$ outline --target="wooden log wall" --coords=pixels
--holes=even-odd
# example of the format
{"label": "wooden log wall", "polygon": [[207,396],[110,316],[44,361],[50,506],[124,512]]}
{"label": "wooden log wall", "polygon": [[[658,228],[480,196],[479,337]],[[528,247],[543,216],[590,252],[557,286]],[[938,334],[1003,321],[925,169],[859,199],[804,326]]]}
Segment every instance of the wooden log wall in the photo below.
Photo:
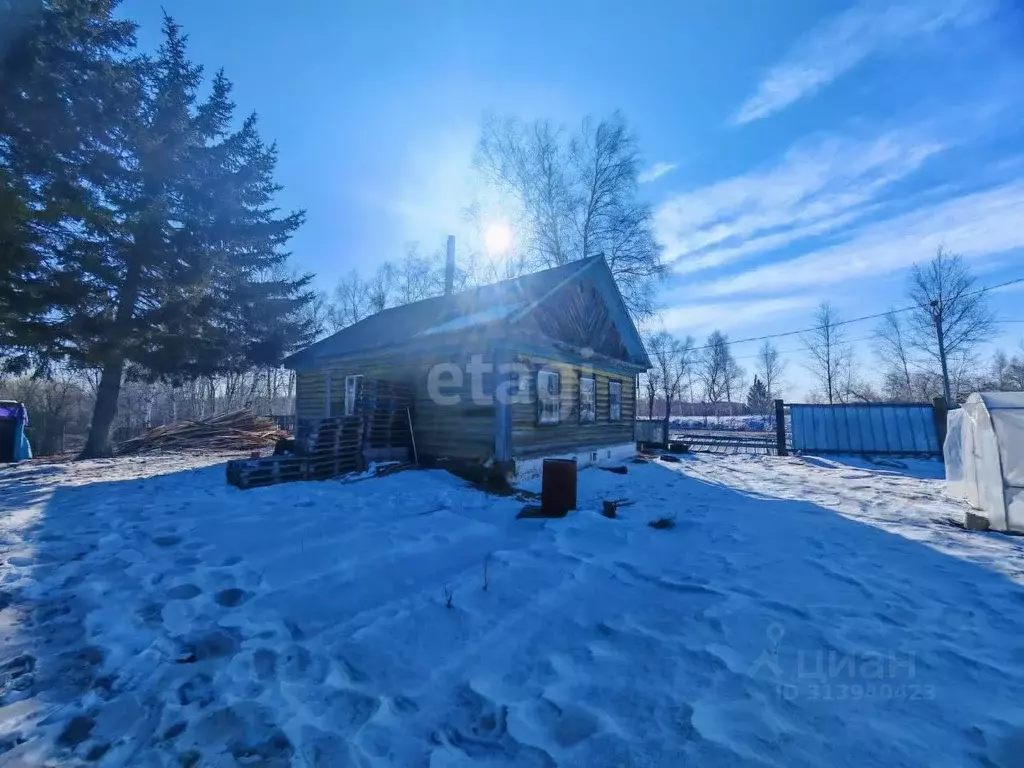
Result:
{"label": "wooden log wall", "polygon": [[[398,382],[409,386],[412,396],[411,406],[417,451],[423,457],[475,459],[485,461],[494,454],[494,404],[473,403],[471,395],[471,381],[468,375],[464,376],[461,388],[445,384],[443,391],[445,395],[458,395],[458,403],[444,406],[431,398],[428,388],[428,376],[432,366],[442,363],[454,363],[464,370],[471,353],[468,349],[462,359],[454,360],[438,357],[396,358],[384,356],[353,361],[325,360],[323,371],[299,376],[313,376],[305,385],[311,394],[303,394],[299,409],[300,398],[297,391],[297,411],[302,419],[309,412],[313,418],[322,418],[327,375],[331,382],[331,407],[334,414],[342,414],[344,407],[346,375],[362,375],[369,378]],[[493,392],[494,376],[488,375],[483,383],[485,392]]]}
{"label": "wooden log wall", "polygon": [[[443,390],[446,395],[458,395],[459,402],[448,405],[439,404],[432,399],[428,390],[427,365],[417,381],[414,420],[417,448],[421,455],[440,458],[475,459],[485,461],[494,455],[495,407],[493,403],[473,403],[470,378],[465,376],[461,387],[447,386]],[[494,392],[494,375],[485,375],[483,379],[483,392]]]}
{"label": "wooden log wall", "polygon": [[[461,388],[446,384],[443,394],[459,396],[455,404],[439,404],[429,395],[428,379],[431,366],[452,361],[464,370],[470,353],[466,351],[464,359],[452,360],[423,358],[398,360],[383,358],[351,362],[327,360],[324,371],[299,374],[297,386],[297,410],[300,420],[324,418],[324,402],[327,390],[326,377],[330,375],[332,411],[337,416],[343,412],[346,375],[352,374],[404,383],[411,388],[413,421],[418,452],[423,457],[466,459],[484,461],[494,456],[496,407],[493,403],[473,402],[470,376],[464,376]],[[511,431],[511,456],[519,457],[568,452],[582,448],[628,443],[634,440],[635,395],[633,375],[612,372],[594,364],[597,414],[594,423],[579,423],[579,366],[538,357],[520,356],[519,361],[527,364],[531,372],[525,384],[529,402],[511,404],[510,409]],[[558,425],[538,425],[536,393],[536,371],[542,367],[557,371],[561,377],[561,419]],[[621,412],[619,421],[610,421],[609,381],[619,381],[622,389]],[[494,393],[495,377],[487,374],[482,385],[485,393]]]}
{"label": "wooden log wall", "polygon": [[[529,367],[531,373],[527,382],[529,402],[517,402],[512,405],[512,456],[517,458],[554,453],[564,453],[583,448],[628,443],[634,441],[635,395],[634,378],[630,375],[604,370],[595,365],[592,372],[596,382],[596,421],[589,423],[579,423],[579,390],[580,366],[534,357],[523,356],[518,359]],[[539,425],[536,387],[537,381],[536,372],[541,369],[550,370],[560,373],[560,393],[561,415],[560,423],[556,425]],[[610,421],[609,381],[619,381],[622,392],[620,420]]]}
{"label": "wooden log wall", "polygon": [[322,371],[298,372],[296,376],[296,421],[310,421],[322,419],[327,416],[325,407],[326,397],[326,374]]}

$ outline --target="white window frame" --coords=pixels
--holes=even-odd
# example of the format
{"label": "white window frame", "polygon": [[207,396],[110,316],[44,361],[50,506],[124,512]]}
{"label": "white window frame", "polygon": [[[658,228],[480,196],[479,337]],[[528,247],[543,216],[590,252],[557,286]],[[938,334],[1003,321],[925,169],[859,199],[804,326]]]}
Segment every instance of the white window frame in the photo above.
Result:
{"label": "white window frame", "polygon": [[581,376],[579,379],[579,420],[581,424],[597,423],[596,377],[592,376]]}
{"label": "white window frame", "polygon": [[609,408],[609,421],[621,421],[622,392],[622,383],[617,381],[608,381]]}
{"label": "white window frame", "polygon": [[[537,416],[538,424],[545,425],[558,425],[561,420],[561,377],[558,372],[549,370],[538,370],[536,376],[537,408]],[[551,390],[551,381],[555,381],[554,394]]]}
{"label": "white window frame", "polygon": [[345,416],[351,416],[356,415],[358,388],[359,390],[359,382],[364,376],[360,374],[355,374],[351,375],[346,375],[345,380],[344,413]]}

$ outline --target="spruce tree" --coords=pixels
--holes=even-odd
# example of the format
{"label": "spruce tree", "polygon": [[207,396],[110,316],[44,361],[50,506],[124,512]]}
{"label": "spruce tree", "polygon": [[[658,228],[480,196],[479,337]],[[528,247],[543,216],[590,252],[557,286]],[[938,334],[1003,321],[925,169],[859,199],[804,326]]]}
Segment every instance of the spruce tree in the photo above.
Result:
{"label": "spruce tree", "polygon": [[280,188],[273,181],[277,151],[260,140],[255,116],[248,117],[237,131],[230,130],[235,105],[230,100],[231,85],[222,72],[213,79],[211,95],[200,104],[197,97],[203,70],[186,59],[185,36],[171,17],[164,18],[164,42],[148,70],[139,109],[126,133],[126,161],[121,162],[121,179],[108,195],[114,213],[88,237],[79,256],[89,289],[88,311],[71,319],[81,330],[82,345],[75,352],[81,363],[101,370],[95,410],[83,456],[101,455],[109,451],[108,437],[123,376],[130,370],[148,378],[185,379],[278,362],[283,353],[302,341],[305,329],[299,313],[308,297],[308,277],[289,278],[285,271],[288,254],[282,250],[305,216],[301,212],[279,217],[272,200]]}
{"label": "spruce tree", "polygon": [[0,264],[0,352],[10,366],[38,365],[57,358],[101,374],[85,456],[105,455],[122,381],[129,375],[179,381],[273,363],[307,338],[301,310],[309,299],[308,277],[290,277],[284,247],[303,220],[302,212],[280,216],[274,206],[276,150],[261,141],[254,115],[235,125],[230,81],[220,72],[212,79],[209,97],[199,100],[203,70],[187,60],[185,36],[170,17],[164,19],[164,42],[154,58],[139,56],[134,48],[134,24],[113,19],[114,0],[0,0]]}
{"label": "spruce tree", "polygon": [[752,414],[768,414],[771,408],[771,404],[767,388],[762,380],[755,375],[753,383],[748,391],[747,400],[747,405]]}
{"label": "spruce tree", "polygon": [[134,44],[135,24],[112,17],[115,0],[0,0],[0,309],[0,353],[4,367],[19,369],[64,355],[68,330],[62,320],[78,298],[73,266],[62,249],[82,232],[88,219],[103,212],[100,201],[121,115],[131,111],[137,61],[127,56]]}

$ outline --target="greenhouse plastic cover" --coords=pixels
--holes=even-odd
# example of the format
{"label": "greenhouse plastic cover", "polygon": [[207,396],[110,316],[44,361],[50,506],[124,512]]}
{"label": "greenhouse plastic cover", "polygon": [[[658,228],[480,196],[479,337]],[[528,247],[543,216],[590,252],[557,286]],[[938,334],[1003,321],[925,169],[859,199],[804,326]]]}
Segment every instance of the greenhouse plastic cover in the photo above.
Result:
{"label": "greenhouse plastic cover", "polygon": [[[972,394],[963,407],[960,427],[963,493],[971,505],[985,512],[991,526],[994,530],[1024,532],[1024,393],[1020,392]],[[950,492],[956,492],[957,472],[954,455],[954,467],[947,467],[947,478],[951,481]],[[951,445],[949,454],[955,454],[955,450]]]}
{"label": "greenhouse plastic cover", "polygon": [[959,409],[949,410],[947,417],[947,429],[943,449],[944,464],[947,484],[946,490],[949,495],[959,499],[965,497],[962,437],[963,411]]}

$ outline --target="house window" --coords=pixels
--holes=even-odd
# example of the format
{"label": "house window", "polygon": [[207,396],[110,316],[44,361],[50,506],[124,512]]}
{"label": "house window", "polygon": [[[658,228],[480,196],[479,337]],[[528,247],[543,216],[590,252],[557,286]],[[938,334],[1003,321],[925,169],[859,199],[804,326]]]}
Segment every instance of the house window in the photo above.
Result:
{"label": "house window", "polygon": [[348,375],[345,379],[345,389],[344,416],[351,416],[356,414],[360,381],[363,375]]}
{"label": "house window", "polygon": [[561,412],[560,391],[560,377],[558,372],[541,370],[537,374],[538,420],[540,424],[559,424]]}
{"label": "house window", "polygon": [[609,381],[609,421],[616,421],[621,419],[621,382]]}
{"label": "house window", "polygon": [[592,377],[581,377],[579,381],[580,387],[580,423],[592,423],[596,421],[596,390],[595,379]]}

